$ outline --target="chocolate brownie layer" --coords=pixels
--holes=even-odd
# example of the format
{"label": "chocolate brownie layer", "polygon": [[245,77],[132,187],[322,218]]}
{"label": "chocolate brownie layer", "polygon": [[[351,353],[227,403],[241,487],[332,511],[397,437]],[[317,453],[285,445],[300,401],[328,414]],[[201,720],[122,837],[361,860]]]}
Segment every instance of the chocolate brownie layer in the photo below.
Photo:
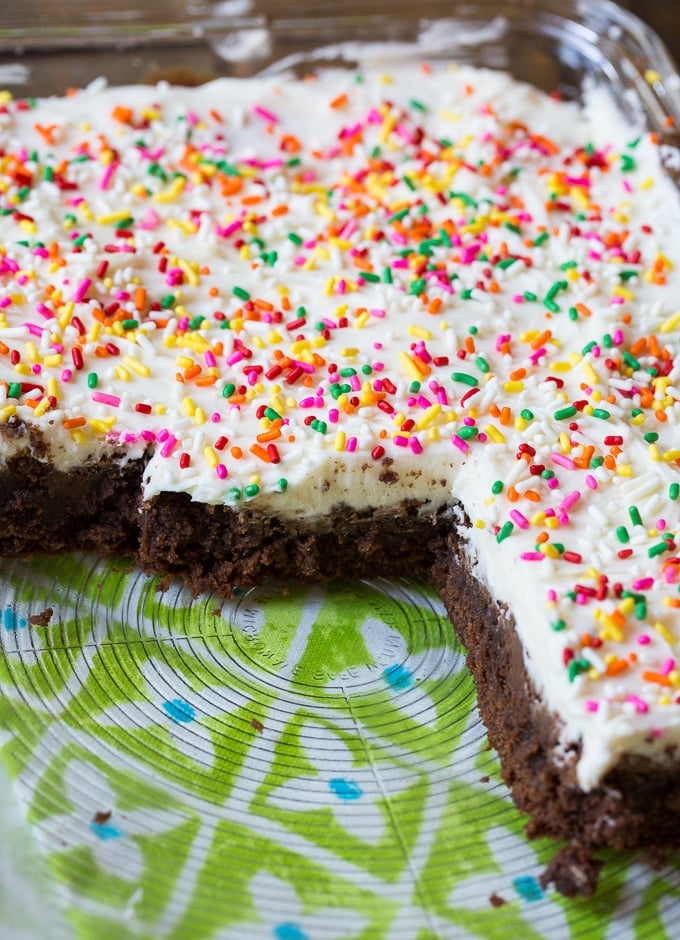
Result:
{"label": "chocolate brownie layer", "polygon": [[517,807],[529,815],[527,834],[570,840],[573,846],[557,857],[546,876],[565,894],[586,894],[594,889],[598,867],[588,853],[602,848],[660,848],[680,845],[680,760],[660,764],[640,756],[625,756],[597,788],[584,793],[575,777],[580,748],[560,745],[560,720],[547,712],[527,672],[522,649],[511,614],[493,599],[472,573],[453,510],[428,511],[412,500],[389,512],[357,511],[340,505],[314,525],[267,517],[246,507],[238,510],[192,502],[186,494],[165,493],[145,505],[140,497],[144,461],[119,462],[113,457],[66,473],[50,468],[37,447],[32,454],[14,456],[0,476],[0,521],[5,556],[81,548],[103,554],[129,554],[149,573],[178,575],[195,591],[211,590],[226,597],[234,587],[250,585],[274,578],[292,578],[306,582],[342,577],[408,576],[426,578],[440,593],[455,629],[468,651],[467,662],[476,684],[480,711]]}

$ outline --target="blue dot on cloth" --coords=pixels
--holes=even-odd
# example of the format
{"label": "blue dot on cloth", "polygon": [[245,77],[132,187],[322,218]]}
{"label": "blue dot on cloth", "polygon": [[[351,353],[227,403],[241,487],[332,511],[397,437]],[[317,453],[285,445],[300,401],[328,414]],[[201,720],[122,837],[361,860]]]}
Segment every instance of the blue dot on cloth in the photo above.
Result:
{"label": "blue dot on cloth", "polygon": [[100,839],[103,841],[107,841],[121,837],[124,833],[110,822],[102,823],[98,823],[94,821],[90,821],[90,830]]}
{"label": "blue dot on cloth", "polygon": [[363,794],[361,787],[355,781],[342,778],[334,778],[329,781],[329,789],[340,799],[346,801],[351,801],[359,799]]}
{"label": "blue dot on cloth", "polygon": [[275,926],[273,930],[273,936],[278,940],[309,940],[308,935],[305,931],[296,924],[292,922],[286,922]]}
{"label": "blue dot on cloth", "polygon": [[398,690],[407,689],[413,685],[413,675],[406,667],[400,664],[396,664],[386,668],[383,672],[383,676],[388,685],[392,688]]}
{"label": "blue dot on cloth", "polygon": [[27,625],[27,619],[18,616],[12,607],[6,607],[3,612],[3,625],[5,630],[9,631],[13,631],[19,628],[25,628]]}
{"label": "blue dot on cloth", "polygon": [[162,702],[162,707],[165,712],[173,721],[181,723],[188,723],[194,720],[196,716],[195,710],[191,704],[181,699],[174,699]]}
{"label": "blue dot on cloth", "polygon": [[522,899],[528,901],[535,901],[540,900],[544,897],[544,893],[537,879],[533,876],[529,875],[525,875],[513,879],[513,886]]}

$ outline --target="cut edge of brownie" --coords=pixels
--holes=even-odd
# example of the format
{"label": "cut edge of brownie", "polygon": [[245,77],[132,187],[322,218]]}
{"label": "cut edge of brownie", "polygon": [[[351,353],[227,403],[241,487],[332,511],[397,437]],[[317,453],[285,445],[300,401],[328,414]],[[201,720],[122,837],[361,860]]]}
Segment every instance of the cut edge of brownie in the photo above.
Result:
{"label": "cut edge of brownie", "polygon": [[269,516],[244,507],[214,506],[192,501],[186,494],[166,492],[144,504],[141,494],[145,459],[122,461],[116,453],[65,472],[52,467],[38,445],[9,458],[0,472],[0,520],[3,555],[54,554],[70,550],[85,550],[105,556],[128,555],[148,574],[180,576],[193,592],[211,591],[226,597],[235,589],[284,578],[307,582],[335,579],[403,576],[427,580],[441,596],[454,629],[467,651],[467,664],[476,685],[479,710],[516,806],[530,818],[525,831],[530,838],[546,836],[565,841],[542,879],[568,895],[593,893],[600,865],[592,853],[607,848],[658,851],[680,845],[680,761],[670,754],[663,763],[640,755],[625,755],[594,790],[582,791],[575,775],[581,747],[563,747],[561,719],[548,712],[526,669],[521,643],[510,613],[475,576],[465,545],[463,513],[454,505],[433,509],[411,499],[390,510],[356,510],[342,504],[314,523]]}

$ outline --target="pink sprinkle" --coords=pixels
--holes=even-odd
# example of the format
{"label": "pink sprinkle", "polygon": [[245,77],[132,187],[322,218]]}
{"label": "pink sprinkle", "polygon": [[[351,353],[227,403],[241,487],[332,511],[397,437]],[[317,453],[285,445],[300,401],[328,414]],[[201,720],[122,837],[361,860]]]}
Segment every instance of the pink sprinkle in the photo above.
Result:
{"label": "pink sprinkle", "polygon": [[640,713],[647,713],[649,709],[647,704],[642,699],[635,695],[629,695],[625,700],[634,704],[637,712]]}
{"label": "pink sprinkle", "polygon": [[270,111],[258,105],[254,105],[252,110],[254,114],[273,124],[278,124],[278,118]]}
{"label": "pink sprinkle", "polygon": [[156,228],[160,222],[160,217],[156,211],[151,208],[149,208],[141,219],[137,223],[137,227],[144,230],[152,230]]}
{"label": "pink sprinkle", "polygon": [[651,644],[651,637],[647,634],[641,634],[637,641],[639,645],[645,646]]}
{"label": "pink sprinkle", "polygon": [[409,439],[403,435],[395,435],[393,439],[394,444],[400,447],[407,447]]}
{"label": "pink sprinkle", "polygon": [[335,408],[331,408],[328,413],[328,418],[329,422],[334,424],[338,422],[339,418],[339,410]]}
{"label": "pink sprinkle", "polygon": [[221,414],[218,412],[213,412],[211,416],[211,422],[216,424],[221,422]]}
{"label": "pink sprinkle", "polygon": [[69,369],[64,369],[61,374],[61,382],[67,383],[71,380],[72,376],[72,371]]}
{"label": "pink sprinkle", "polygon": [[414,454],[419,455],[423,453],[423,448],[420,442],[417,437],[411,437],[409,440],[409,445],[411,450]]}
{"label": "pink sprinkle", "polygon": [[586,485],[591,489],[598,489],[598,483],[596,479],[592,474],[588,474],[585,479]]}
{"label": "pink sprinkle", "polygon": [[33,336],[41,337],[44,328],[32,323],[23,324]]}
{"label": "pink sprinkle", "polygon": [[236,349],[226,360],[227,365],[232,366],[239,362],[244,358],[243,353]]}
{"label": "pink sprinkle", "polygon": [[575,465],[573,460],[567,456],[558,452],[551,453],[551,458],[552,462],[567,469],[571,470],[575,469]]}
{"label": "pink sprinkle", "polygon": [[155,433],[150,430],[145,429],[141,431],[140,436],[142,439],[148,442],[153,442],[157,439]]}
{"label": "pink sprinkle", "polygon": [[227,478],[228,474],[228,471],[225,465],[219,462],[215,467],[215,472],[218,477],[223,480]]}
{"label": "pink sprinkle", "polygon": [[91,397],[93,401],[108,405],[112,407],[118,407],[120,404],[120,397],[107,393],[94,391]]}
{"label": "pink sprinkle", "polygon": [[169,434],[166,440],[161,449],[160,453],[162,457],[166,458],[170,457],[179,442],[175,436],[171,434]]}
{"label": "pink sprinkle", "polygon": [[584,704],[587,711],[592,712],[597,712],[599,708],[599,703],[594,700],[586,700]]}
{"label": "pink sprinkle", "polygon": [[461,438],[455,433],[452,437],[452,443],[463,453],[469,452],[469,446],[465,440]]}
{"label": "pink sprinkle", "polygon": [[559,507],[560,510],[567,512],[580,500],[581,496],[580,491],[574,491],[566,497],[562,502]]}
{"label": "pink sprinkle", "polygon": [[6,296],[7,297],[3,297],[0,301],[0,307],[4,308],[11,305],[12,301],[10,297]]}
{"label": "pink sprinkle", "polygon": [[99,186],[100,189],[104,190],[108,189],[111,183],[113,176],[119,165],[119,161],[113,161],[107,165],[100,179]]}
{"label": "pink sprinkle", "polygon": [[538,551],[529,551],[521,554],[520,557],[522,560],[539,562],[543,560],[546,556],[542,553]]}
{"label": "pink sprinkle", "polygon": [[668,658],[663,664],[661,668],[661,673],[666,676],[670,674],[675,668],[676,664],[674,658]]}
{"label": "pink sprinkle", "polygon": [[552,603],[556,603],[557,599],[557,592],[553,589],[549,589],[547,593],[548,601],[548,602]]}
{"label": "pink sprinkle", "polygon": [[654,582],[654,577],[646,577],[636,580],[632,585],[633,590],[648,590],[653,586]]}
{"label": "pink sprinkle", "polygon": [[357,446],[357,437],[351,437],[346,441],[345,450],[351,453],[355,451]]}
{"label": "pink sprinkle", "polygon": [[667,523],[665,519],[661,518],[656,523],[656,529],[660,531],[662,531],[666,529],[667,525]]}
{"label": "pink sprinkle", "polygon": [[547,485],[549,489],[556,489],[559,485],[558,481],[556,477],[551,478],[547,480]]}
{"label": "pink sprinkle", "polygon": [[217,364],[214,354],[211,350],[207,350],[204,355],[204,359],[207,367],[211,368],[216,366]]}
{"label": "pink sprinkle", "polygon": [[167,428],[163,428],[158,432],[157,437],[158,441],[162,443],[169,438],[170,434],[169,430]]}
{"label": "pink sprinkle", "polygon": [[529,521],[520,511],[516,509],[512,509],[509,514],[510,518],[522,529],[528,529],[530,525]]}

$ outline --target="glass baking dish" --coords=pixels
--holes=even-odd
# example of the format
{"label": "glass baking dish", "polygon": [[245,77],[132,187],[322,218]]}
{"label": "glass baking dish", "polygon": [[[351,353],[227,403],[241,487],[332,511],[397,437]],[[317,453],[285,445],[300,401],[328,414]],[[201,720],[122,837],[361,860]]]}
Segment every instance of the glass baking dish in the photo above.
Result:
{"label": "glass baking dish", "polygon": [[[577,101],[589,82],[604,84],[616,99],[624,118],[638,125],[641,119],[668,142],[668,164],[672,166],[680,117],[680,78],[660,39],[634,16],[607,0],[493,0],[474,2],[426,0],[418,4],[397,0],[369,4],[355,0],[325,6],[317,2],[170,0],[127,2],[25,0],[2,13],[0,24],[0,85],[18,98],[64,92],[104,76],[112,84],[165,81],[193,84],[222,76],[245,77],[265,71],[291,69],[301,72],[328,64],[351,63],[359,43],[371,43],[372,55],[384,63],[435,57],[503,70],[546,91]],[[206,858],[220,861],[237,882],[239,862],[276,843],[282,858],[308,876],[329,882],[326,921],[315,920],[319,933],[295,928],[292,911],[302,924],[305,916],[283,864],[268,882],[260,881],[262,911],[273,912],[270,935],[293,940],[309,936],[351,936],[336,931],[331,903],[369,911],[367,897],[381,901],[385,911],[401,911],[389,934],[371,908],[375,931],[350,935],[363,938],[458,937],[458,927],[486,937],[508,936],[519,926],[530,927],[536,937],[628,936],[632,910],[641,925],[657,915],[658,897],[667,900],[664,917],[677,919],[680,870],[672,868],[655,877],[625,860],[611,864],[603,877],[600,900],[567,909],[562,899],[543,898],[536,877],[553,850],[549,845],[529,846],[521,838],[522,820],[514,812],[484,743],[484,730],[472,706],[474,695],[455,651],[446,647],[445,624],[436,600],[404,586],[365,585],[366,615],[387,623],[404,623],[405,646],[423,647],[422,635],[450,670],[442,682],[434,671],[424,677],[440,690],[431,692],[433,728],[439,719],[437,708],[451,717],[444,734],[423,736],[437,758],[451,745],[450,765],[433,768],[424,764],[399,776],[413,756],[425,753],[425,745],[405,721],[403,761],[387,765],[387,784],[411,786],[416,772],[428,780],[428,813],[435,816],[461,781],[483,782],[490,790],[458,801],[446,844],[461,846],[469,874],[456,903],[482,913],[461,921],[447,921],[445,900],[436,896],[452,865],[443,845],[432,835],[427,866],[422,858],[428,833],[410,843],[406,837],[418,827],[413,804],[403,803],[404,813],[386,816],[384,829],[401,849],[406,875],[383,888],[374,874],[362,881],[345,858],[339,865],[339,900],[332,898],[328,848],[301,861],[300,834],[286,844],[281,831],[240,832],[232,815],[229,821],[236,848],[226,859],[213,844],[200,847],[200,838],[227,823],[196,782],[167,796],[167,807],[192,810],[176,828],[185,827]],[[129,742],[106,728],[97,739],[88,716],[74,729],[74,712],[67,721],[48,698],[39,676],[20,716],[30,734],[0,718],[0,741],[9,741],[7,763],[39,836],[43,822],[66,800],[67,776],[61,765],[54,767],[47,747],[25,760],[33,777],[28,781],[20,757],[49,733],[54,753],[77,748],[81,763],[85,762],[83,741],[92,748],[92,763],[75,800],[70,792],[69,826],[80,825],[79,810],[91,814],[83,821],[113,845],[117,837],[105,800],[95,803],[90,791],[124,798],[133,809],[126,818],[145,854],[145,874],[136,891],[127,891],[127,884],[75,852],[63,863],[54,848],[63,833],[55,829],[44,853],[71,907],[70,920],[79,924],[79,938],[133,934],[99,932],[91,910],[117,897],[123,923],[134,915],[150,937],[154,928],[150,913],[145,921],[142,901],[163,911],[162,894],[172,897],[163,915],[176,931],[162,936],[207,936],[200,919],[208,913],[194,911],[195,921],[179,916],[199,895],[206,878],[192,854],[187,885],[173,881],[173,867],[189,854],[180,836],[152,838],[158,790],[166,781],[168,765],[160,756],[157,769],[147,758],[147,792],[108,773],[111,764],[122,779]],[[180,687],[187,698],[207,677],[190,659],[191,648],[217,635],[213,624],[216,602],[174,597],[170,615],[164,610],[145,632],[145,618],[161,596],[139,576],[109,563],[47,562],[34,568],[37,611],[48,603],[41,590],[74,597],[84,620],[95,622],[99,606],[123,610],[124,632],[109,643],[112,673],[96,694],[111,695],[121,721],[128,712],[140,726],[149,718],[138,701],[123,701],[117,691],[122,682],[113,669],[131,670],[142,656],[136,651],[162,645],[175,630],[163,674],[170,717],[181,732],[191,717],[177,704]],[[257,735],[265,731],[259,715],[283,686],[266,650],[258,648],[242,710]],[[235,602],[233,636],[240,628],[247,639],[261,612],[274,607],[276,616],[288,622],[305,606],[292,588],[289,613],[265,592],[253,592],[242,602]],[[292,708],[323,709],[327,724],[338,716],[337,700],[311,682],[307,696],[282,698],[281,716],[268,719],[281,728]],[[4,608],[5,633],[9,632],[7,611],[14,611],[20,591],[33,598],[19,566],[0,568],[0,608]],[[57,668],[66,672],[88,644],[89,633],[71,637],[64,632]],[[497,844],[483,860],[478,844],[479,820],[483,817]],[[341,593],[326,602],[330,610],[355,611],[357,599]],[[344,743],[359,726],[359,720],[342,727],[342,741],[325,735],[339,754],[348,750]],[[488,869],[500,871],[515,903],[506,905]],[[200,751],[191,754],[196,780],[208,779],[212,768],[198,767]],[[28,663],[33,656],[48,676],[37,641],[25,653]],[[256,795],[243,776],[239,781],[248,810]],[[403,674],[392,675],[392,692],[408,692]],[[265,759],[254,748],[248,755],[252,773]],[[358,743],[368,754],[374,750],[377,731]],[[350,875],[358,880],[357,897],[348,901]],[[267,679],[267,695],[255,693],[261,672]],[[343,695],[351,704],[351,672],[348,668]],[[289,744],[279,761],[295,761],[294,748]],[[0,935],[13,928],[0,910]],[[86,686],[95,670],[72,677]],[[247,736],[239,713],[239,748]],[[178,730],[173,746],[179,757],[183,738]],[[0,664],[9,661],[0,638]],[[141,776],[138,762],[129,774]],[[48,937],[42,925],[33,934]],[[208,694],[218,697],[215,681]],[[77,830],[65,827],[64,838]],[[518,916],[516,903],[525,904]],[[384,719],[395,720],[396,710]],[[350,787],[344,794],[350,804]]]}
{"label": "glass baking dish", "polygon": [[291,4],[280,0],[207,0],[108,4],[99,0],[84,5],[77,0],[65,0],[57,6],[38,0],[27,0],[3,12],[0,28],[0,59],[2,84],[18,92],[39,95],[82,86],[102,74],[113,83],[149,82],[164,77],[180,83],[196,83],[220,76],[246,76],[281,63],[302,67],[351,57],[352,42],[387,43],[397,55],[436,55],[465,63],[507,70],[515,77],[572,99],[579,96],[585,78],[606,81],[626,115],[639,117],[641,109],[654,129],[667,131],[671,120],[680,120],[680,80],[661,40],[635,16],[608,0],[593,3],[580,0],[489,0],[477,2],[430,0],[416,5],[402,0],[364,4],[354,0],[333,4],[329,13],[310,0]]}

